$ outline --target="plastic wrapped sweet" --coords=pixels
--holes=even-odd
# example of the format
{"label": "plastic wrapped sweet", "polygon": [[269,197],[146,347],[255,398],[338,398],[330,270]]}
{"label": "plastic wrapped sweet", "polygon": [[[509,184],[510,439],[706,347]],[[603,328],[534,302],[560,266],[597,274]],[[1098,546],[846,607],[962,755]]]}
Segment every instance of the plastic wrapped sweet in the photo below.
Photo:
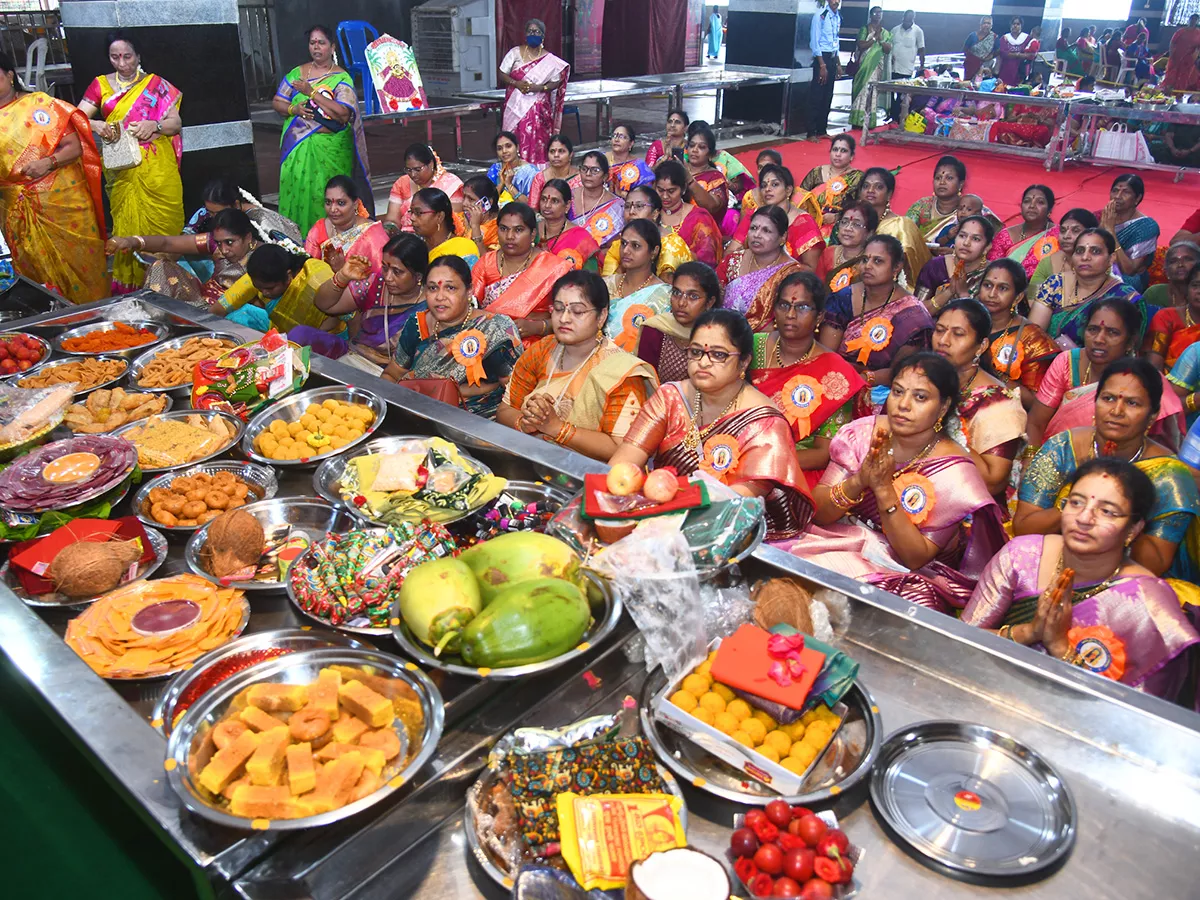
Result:
{"label": "plastic wrapped sweet", "polygon": [[118,485],[132,473],[137,464],[137,452],[129,442],[121,438],[98,436],[83,436],[51,443],[19,459],[0,473],[0,506],[11,512],[37,512],[73,506],[95,497]]}
{"label": "plastic wrapped sweet", "polygon": [[195,409],[229,412],[245,420],[267,404],[297,391],[304,385],[309,373],[311,348],[288,342],[285,337],[273,329],[257,340],[237,347],[218,359],[196,363],[191,400]]}
{"label": "plastic wrapped sweet", "polygon": [[38,435],[47,433],[62,421],[66,410],[73,400],[74,387],[70,385],[60,385],[47,388],[27,389],[0,383],[0,450],[23,444]]}

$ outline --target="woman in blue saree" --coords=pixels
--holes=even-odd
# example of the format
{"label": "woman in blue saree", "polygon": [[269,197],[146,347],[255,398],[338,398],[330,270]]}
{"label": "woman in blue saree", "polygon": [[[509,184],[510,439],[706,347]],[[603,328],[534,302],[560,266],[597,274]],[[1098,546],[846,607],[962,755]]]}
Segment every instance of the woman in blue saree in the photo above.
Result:
{"label": "woman in blue saree", "polygon": [[281,140],[279,213],[298,225],[304,235],[324,214],[324,189],[331,177],[341,174],[354,178],[361,197],[372,197],[365,138],[352,78],[333,58],[333,32],[324,26],[313,26],[306,34],[312,62],[293,68],[280,83],[273,101],[273,108],[286,119]]}
{"label": "woman in blue saree", "polygon": [[1139,205],[1144,198],[1145,186],[1140,176],[1129,172],[1115,177],[1110,192],[1110,199],[1103,209],[1097,212],[1101,227],[1113,234],[1118,245],[1114,260],[1116,270],[1124,282],[1139,292],[1149,286],[1146,272],[1154,258],[1160,233],[1159,225],[1154,219],[1141,213]]}

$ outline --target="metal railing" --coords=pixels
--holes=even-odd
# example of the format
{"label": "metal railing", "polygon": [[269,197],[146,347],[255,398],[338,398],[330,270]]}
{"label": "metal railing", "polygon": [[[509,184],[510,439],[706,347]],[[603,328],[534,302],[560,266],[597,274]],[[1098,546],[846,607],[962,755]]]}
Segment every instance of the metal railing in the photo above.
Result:
{"label": "metal railing", "polygon": [[66,43],[59,12],[55,10],[12,11],[8,8],[0,11],[0,51],[10,56],[20,72],[24,71],[28,46],[40,38],[46,38],[48,42],[46,65],[63,64],[68,62]]}
{"label": "metal railing", "polygon": [[247,96],[251,102],[269,100],[274,96],[280,76],[278,61],[279,56],[275,33],[275,0],[238,0],[239,14],[239,38]]}

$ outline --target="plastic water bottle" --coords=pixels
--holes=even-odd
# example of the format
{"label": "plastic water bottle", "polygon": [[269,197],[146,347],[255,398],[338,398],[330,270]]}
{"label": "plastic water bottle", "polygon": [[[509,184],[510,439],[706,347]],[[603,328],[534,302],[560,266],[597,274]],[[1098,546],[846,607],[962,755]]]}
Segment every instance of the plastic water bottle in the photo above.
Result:
{"label": "plastic water bottle", "polygon": [[1200,417],[1189,430],[1185,438],[1179,454],[1180,459],[1193,468],[1200,469]]}

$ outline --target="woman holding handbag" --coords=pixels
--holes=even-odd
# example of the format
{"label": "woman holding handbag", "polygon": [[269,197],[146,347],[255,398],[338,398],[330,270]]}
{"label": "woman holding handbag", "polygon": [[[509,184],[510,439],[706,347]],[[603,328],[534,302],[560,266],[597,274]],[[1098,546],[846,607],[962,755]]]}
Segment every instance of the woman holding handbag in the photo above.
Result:
{"label": "woman holding handbag", "polygon": [[[182,154],[181,91],[159,76],[143,72],[140,65],[141,59],[132,40],[119,30],[108,34],[108,53],[115,72],[93,79],[77,108],[92,121],[90,127],[101,149],[113,220],[113,232],[122,235],[178,235],[185,226],[180,168]],[[114,258],[112,284],[114,294],[128,293],[142,288],[146,270],[131,252],[123,251]]]}

